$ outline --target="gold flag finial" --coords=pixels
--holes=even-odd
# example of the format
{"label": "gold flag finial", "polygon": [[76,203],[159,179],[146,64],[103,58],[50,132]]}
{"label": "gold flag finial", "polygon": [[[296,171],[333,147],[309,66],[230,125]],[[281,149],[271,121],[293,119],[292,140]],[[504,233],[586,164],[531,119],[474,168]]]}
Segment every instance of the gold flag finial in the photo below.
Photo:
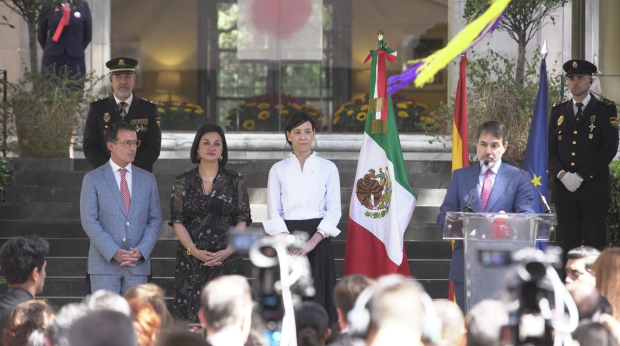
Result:
{"label": "gold flag finial", "polygon": [[382,30],[378,30],[377,33],[379,42],[380,41],[384,40],[383,39],[384,31]]}

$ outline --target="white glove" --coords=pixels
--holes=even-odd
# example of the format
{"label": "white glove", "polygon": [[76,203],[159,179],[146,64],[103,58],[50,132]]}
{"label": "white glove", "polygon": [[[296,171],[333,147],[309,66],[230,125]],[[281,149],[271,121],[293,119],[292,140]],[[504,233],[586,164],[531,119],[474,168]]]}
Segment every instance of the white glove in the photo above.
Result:
{"label": "white glove", "polygon": [[579,177],[576,173],[573,173],[567,172],[561,180],[561,181],[570,192],[575,192],[580,186],[583,181],[583,179]]}

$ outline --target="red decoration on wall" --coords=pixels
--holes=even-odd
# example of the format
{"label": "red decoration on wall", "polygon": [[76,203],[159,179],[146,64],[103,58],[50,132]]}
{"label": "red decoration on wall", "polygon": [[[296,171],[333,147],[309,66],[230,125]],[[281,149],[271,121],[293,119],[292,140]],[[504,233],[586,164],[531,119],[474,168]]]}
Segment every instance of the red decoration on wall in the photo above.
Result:
{"label": "red decoration on wall", "polygon": [[304,26],[310,17],[312,12],[312,0],[255,0],[252,5],[252,21],[254,25],[259,31],[268,32],[273,35],[285,38],[289,37]]}

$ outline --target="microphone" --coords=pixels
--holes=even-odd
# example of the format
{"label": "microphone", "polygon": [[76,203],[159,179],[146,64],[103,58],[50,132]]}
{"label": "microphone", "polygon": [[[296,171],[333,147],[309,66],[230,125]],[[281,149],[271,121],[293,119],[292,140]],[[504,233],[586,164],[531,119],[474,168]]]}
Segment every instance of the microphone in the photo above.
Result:
{"label": "microphone", "polygon": [[[475,196],[475,193],[479,184],[480,184],[480,180],[479,178],[482,166],[480,164],[479,174],[478,172],[477,179],[477,183],[473,189],[470,192],[466,206],[463,208],[463,212],[474,213],[478,213],[472,207],[471,209],[471,205]],[[489,162],[483,162],[484,166],[488,166]]]}
{"label": "microphone", "polygon": [[515,161],[511,160],[510,161],[515,167],[519,169],[521,173],[525,176],[527,180],[534,188],[537,192],[539,196],[540,203],[545,207],[545,211],[543,213],[549,214],[553,213],[552,212],[545,198],[534,183],[532,183],[532,182],[523,170],[519,167]]}

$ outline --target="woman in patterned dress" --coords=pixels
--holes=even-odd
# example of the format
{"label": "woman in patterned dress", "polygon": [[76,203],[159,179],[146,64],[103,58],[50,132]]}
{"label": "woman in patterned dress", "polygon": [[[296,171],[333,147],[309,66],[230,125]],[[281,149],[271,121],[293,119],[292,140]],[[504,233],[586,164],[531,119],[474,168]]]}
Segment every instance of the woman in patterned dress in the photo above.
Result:
{"label": "woman in patterned dress", "polygon": [[228,246],[229,227],[234,226],[238,229],[243,229],[251,223],[250,206],[246,184],[240,173],[224,168],[228,157],[225,135],[221,127],[210,124],[202,127],[195,136],[190,155],[193,163],[199,163],[198,167],[178,176],[174,184],[171,199],[171,214],[169,223],[172,227],[180,243],[177,251],[175,275],[173,313],[174,319],[198,323],[197,313],[200,308],[200,291],[207,282],[220,276],[233,274],[244,275],[243,257],[241,253],[232,251]]}

